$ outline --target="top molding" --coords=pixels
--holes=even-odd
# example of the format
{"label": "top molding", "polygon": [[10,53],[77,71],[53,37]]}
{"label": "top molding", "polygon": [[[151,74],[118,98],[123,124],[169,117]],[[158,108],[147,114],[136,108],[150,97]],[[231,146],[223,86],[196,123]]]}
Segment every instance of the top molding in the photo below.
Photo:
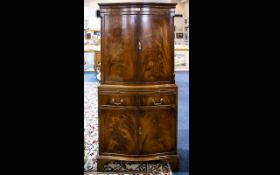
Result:
{"label": "top molding", "polygon": [[97,4],[101,7],[99,8],[104,8],[108,7],[112,8],[125,7],[132,7],[139,6],[143,7],[147,6],[158,7],[164,7],[175,8],[177,4],[178,3],[166,3],[150,2],[129,2],[125,3],[99,3]]}

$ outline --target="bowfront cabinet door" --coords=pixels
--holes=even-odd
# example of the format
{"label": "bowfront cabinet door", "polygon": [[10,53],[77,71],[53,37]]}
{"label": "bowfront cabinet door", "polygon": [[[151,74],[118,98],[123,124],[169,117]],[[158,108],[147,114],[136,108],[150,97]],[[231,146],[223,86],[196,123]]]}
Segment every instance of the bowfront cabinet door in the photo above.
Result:
{"label": "bowfront cabinet door", "polygon": [[151,109],[149,110],[144,110],[140,111],[139,132],[139,152],[141,155],[145,155],[163,153],[176,153],[176,133],[177,135],[176,126],[176,111],[173,109]]}
{"label": "bowfront cabinet door", "polygon": [[102,71],[104,75],[102,75],[102,81],[106,83],[117,83],[134,82],[136,77],[136,73],[137,47],[136,45],[137,41],[137,16],[133,15],[107,14],[102,19],[103,23],[102,30],[101,53],[103,61],[102,64]]}
{"label": "bowfront cabinet door", "polygon": [[171,35],[174,35],[172,31],[173,23],[171,26],[170,19],[170,15],[163,15],[157,14],[155,15],[139,15],[139,20],[140,26],[138,46],[139,52],[139,64],[140,70],[139,74],[140,78],[139,78],[141,82],[159,82],[172,83],[173,79],[173,57],[174,53],[172,51],[172,47],[173,41]]}
{"label": "bowfront cabinet door", "polygon": [[99,133],[100,140],[99,138],[100,144],[99,142],[100,148],[100,153],[111,154],[109,153],[117,154],[136,155],[138,151],[137,150],[137,141],[138,137],[137,126],[137,121],[136,112],[132,110],[131,111],[123,110],[101,109],[101,116],[99,127],[100,135]]}

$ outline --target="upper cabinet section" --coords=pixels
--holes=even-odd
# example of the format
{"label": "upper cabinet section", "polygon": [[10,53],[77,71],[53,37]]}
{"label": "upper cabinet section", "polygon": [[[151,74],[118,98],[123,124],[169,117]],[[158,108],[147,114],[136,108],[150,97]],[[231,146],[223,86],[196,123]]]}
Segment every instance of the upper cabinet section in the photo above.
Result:
{"label": "upper cabinet section", "polygon": [[176,4],[172,3],[100,3],[101,21],[101,84],[170,84],[174,83],[174,16]]}

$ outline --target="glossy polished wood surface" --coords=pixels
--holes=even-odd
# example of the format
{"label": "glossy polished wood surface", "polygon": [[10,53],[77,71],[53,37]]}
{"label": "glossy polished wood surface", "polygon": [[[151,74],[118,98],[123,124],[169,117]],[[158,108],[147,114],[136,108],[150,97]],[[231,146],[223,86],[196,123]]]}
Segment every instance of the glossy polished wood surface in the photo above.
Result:
{"label": "glossy polished wood surface", "polygon": [[99,153],[97,159],[97,170],[102,171],[106,162],[113,160],[140,161],[165,160],[169,162],[173,171],[178,169],[179,157],[177,153],[177,102],[178,90],[174,80],[174,23],[173,19],[176,4],[172,3],[100,3],[101,21],[101,80],[98,90]]}
{"label": "glossy polished wood surface", "polygon": [[134,111],[134,110],[117,110],[102,109],[101,112],[102,118],[100,122],[103,127],[101,128],[100,135],[103,138],[100,144],[100,153],[106,154],[133,155],[142,155],[142,156],[154,154],[167,153],[176,153],[176,121],[174,117],[175,110],[170,108],[171,109],[155,109]]}
{"label": "glossy polished wood surface", "polygon": [[100,137],[104,138],[100,144],[100,152],[110,153],[123,154],[130,155],[130,154],[134,155],[137,154],[137,140],[138,134],[136,129],[134,128],[137,128],[137,124],[136,120],[137,118],[134,111],[125,111],[117,110],[113,111],[109,110],[104,110],[104,108],[101,112],[102,117],[101,122],[101,127],[102,125]]}
{"label": "glossy polished wood surface", "polygon": [[[98,87],[99,114],[100,131],[99,135],[101,148],[99,154],[102,155],[114,154],[119,156],[132,155],[150,156],[151,154],[155,154],[155,155],[163,153],[171,154],[176,153],[177,133],[177,85],[162,85],[139,86],[137,87],[133,86],[101,85]],[[126,152],[120,148],[126,148],[127,152]],[[123,146],[124,143],[128,143],[126,147]]]}
{"label": "glossy polished wood surface", "polygon": [[141,155],[154,154],[167,152],[165,153],[176,153],[176,122],[177,122],[174,118],[174,112],[176,112],[172,109],[153,109],[151,110],[144,110],[140,111],[140,124],[141,131],[139,140],[140,152]]}
{"label": "glossy polished wood surface", "polygon": [[152,3],[153,7],[145,3],[118,3],[118,7],[111,4],[101,4],[101,20],[102,22],[101,37],[102,72],[101,83],[106,84],[159,84],[174,83],[174,45],[169,43],[174,43],[174,35],[173,31],[174,27],[173,20],[174,12],[172,8],[175,4],[157,3]]}
{"label": "glossy polished wood surface", "polygon": [[102,47],[103,50],[101,54],[102,60],[102,71],[104,80],[110,82],[131,82],[135,81],[136,77],[136,64],[137,54],[135,45],[137,41],[136,36],[137,36],[136,27],[136,15],[106,15],[103,20],[104,24],[102,32],[102,45],[106,46],[104,51],[104,47]]}
{"label": "glossy polished wood surface", "polygon": [[171,40],[171,35],[174,35],[169,31],[171,31],[170,27],[170,19],[169,15],[143,15],[139,17],[140,21],[140,42],[142,46],[139,55],[140,77],[139,81],[144,82],[148,82],[161,81],[165,82],[172,81],[173,75],[173,56],[171,46],[170,44]]}

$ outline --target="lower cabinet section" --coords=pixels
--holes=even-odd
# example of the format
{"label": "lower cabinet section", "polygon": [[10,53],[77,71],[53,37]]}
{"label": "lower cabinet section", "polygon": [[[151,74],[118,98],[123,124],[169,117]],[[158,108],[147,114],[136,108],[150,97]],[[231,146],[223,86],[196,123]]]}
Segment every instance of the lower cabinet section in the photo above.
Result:
{"label": "lower cabinet section", "polygon": [[176,153],[176,138],[177,132],[176,128],[177,124],[176,115],[176,110],[172,109],[156,109],[140,110],[130,110],[112,109],[114,110],[106,109],[101,109],[100,128],[100,150],[101,153],[111,154],[140,155],[145,155],[165,153]]}
{"label": "lower cabinet section", "polygon": [[177,86],[143,86],[139,87],[108,86],[100,85],[98,89],[98,99],[99,105],[98,109],[99,129],[99,143],[98,168],[102,167],[103,163],[109,160],[145,161],[160,160],[165,160],[171,162],[172,167],[176,169],[178,164],[177,145]]}

